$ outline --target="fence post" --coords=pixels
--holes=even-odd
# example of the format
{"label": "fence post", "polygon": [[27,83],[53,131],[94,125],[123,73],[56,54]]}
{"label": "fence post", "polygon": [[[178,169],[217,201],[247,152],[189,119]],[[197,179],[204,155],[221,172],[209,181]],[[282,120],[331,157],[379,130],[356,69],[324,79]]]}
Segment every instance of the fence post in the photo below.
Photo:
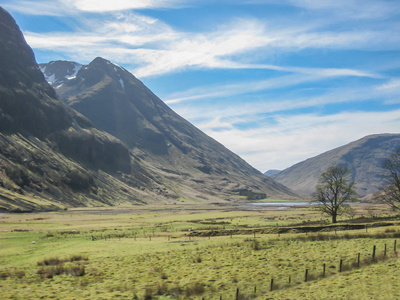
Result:
{"label": "fence post", "polygon": [[360,253],[358,253],[357,264],[358,269],[360,266]]}
{"label": "fence post", "polygon": [[308,269],[306,269],[305,272],[305,282],[309,281],[308,280]]}
{"label": "fence post", "polygon": [[344,259],[340,259],[339,273],[340,272],[342,272],[343,260]]}
{"label": "fence post", "polygon": [[376,247],[376,245],[373,246],[372,260],[375,261]]}
{"label": "fence post", "polygon": [[239,300],[239,288],[237,288],[236,293],[236,300]]}
{"label": "fence post", "polygon": [[257,290],[256,284],[254,287],[254,294],[256,294]]}
{"label": "fence post", "polygon": [[395,240],[394,243],[394,251],[396,254],[396,245],[397,247],[396,243],[397,245],[397,240]]}
{"label": "fence post", "polygon": [[291,276],[289,276],[289,286],[291,283]]}
{"label": "fence post", "polygon": [[326,271],[326,265],[324,262],[323,267],[323,277],[325,277]]}
{"label": "fence post", "polygon": [[270,291],[273,291],[273,278],[271,278],[270,287]]}

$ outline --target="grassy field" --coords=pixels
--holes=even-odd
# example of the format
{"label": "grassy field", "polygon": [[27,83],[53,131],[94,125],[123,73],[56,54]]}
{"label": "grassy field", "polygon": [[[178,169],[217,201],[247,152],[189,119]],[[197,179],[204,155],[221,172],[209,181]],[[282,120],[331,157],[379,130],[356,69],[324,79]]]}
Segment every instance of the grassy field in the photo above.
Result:
{"label": "grassy field", "polygon": [[[171,206],[145,206],[122,208],[95,208],[79,209],[57,212],[0,215],[0,299],[9,299],[221,299],[235,299],[238,290],[240,299],[395,299],[400,297],[399,283],[400,263],[394,250],[396,239],[400,237],[400,223],[386,207],[375,205],[356,205],[357,216],[342,220],[339,227],[330,227],[326,218],[310,207],[300,207],[288,209],[274,209],[263,207],[216,205],[175,205]],[[362,229],[354,230],[342,230],[360,222]],[[375,245],[376,252],[374,261],[372,256]],[[307,283],[304,277],[307,268]],[[325,263],[325,277],[322,271]]]}

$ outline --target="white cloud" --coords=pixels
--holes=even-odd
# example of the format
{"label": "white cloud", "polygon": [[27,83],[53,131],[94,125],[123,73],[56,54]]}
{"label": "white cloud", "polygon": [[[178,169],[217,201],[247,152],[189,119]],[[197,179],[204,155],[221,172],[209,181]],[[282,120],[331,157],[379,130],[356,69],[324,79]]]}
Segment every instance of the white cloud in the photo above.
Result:
{"label": "white cloud", "polygon": [[81,13],[100,13],[131,10],[174,8],[181,8],[190,5],[194,2],[191,0],[111,0],[113,1],[105,0],[39,0],[35,1],[19,0],[10,0],[3,4],[2,4],[6,9],[20,12],[25,14],[34,15],[62,16],[71,15],[75,15]]}
{"label": "white cloud", "polygon": [[180,0],[115,0],[111,1],[107,0],[67,0],[70,2],[78,9],[83,11],[96,12],[104,12],[124,10],[139,9],[164,8],[169,8],[180,7],[188,3],[190,1]]}
{"label": "white cloud", "polygon": [[44,16],[42,15],[51,16],[55,16],[59,17],[71,14],[76,14],[77,12],[75,8],[69,1],[51,0],[30,1],[24,0],[12,0],[2,4],[4,8],[10,11],[16,11],[24,14],[33,15],[37,15]]}
{"label": "white cloud", "polygon": [[[309,48],[353,49],[374,50],[383,48],[396,49],[400,48],[400,36],[381,30],[321,31],[317,24],[300,25],[292,22],[283,27],[275,27],[263,20],[249,19],[237,19],[220,26],[211,31],[199,33],[177,31],[160,20],[135,13],[114,13],[103,15],[94,14],[77,17],[78,24],[75,32],[67,33],[39,33],[26,32],[27,41],[36,49],[53,48],[52,50],[67,53],[73,57],[78,57],[82,50],[88,53],[97,52],[97,56],[107,57],[110,52],[123,60],[116,63],[139,63],[134,72],[138,77],[157,76],[182,70],[203,68],[208,69],[268,69],[286,72],[308,73],[313,74],[317,72],[323,76],[373,76],[367,72],[358,70],[330,68],[324,69],[313,69],[277,66],[266,64],[261,64],[256,61],[258,53],[268,56],[278,52],[289,52]],[[121,5],[135,5],[136,1],[122,1]],[[72,4],[64,5],[70,9]],[[114,2],[104,1],[107,5]],[[150,1],[142,5],[149,5]],[[256,58],[252,61],[252,55]]]}
{"label": "white cloud", "polygon": [[[281,88],[319,81],[333,77],[350,76],[355,76],[375,78],[381,78],[381,76],[376,74],[370,74],[356,70],[342,69],[298,68],[278,68],[284,71],[298,72],[298,74],[288,75],[276,77],[270,79],[255,81],[251,81],[222,85],[198,87],[169,95],[164,98],[167,104],[172,105],[184,102],[205,99],[222,98],[269,90],[276,90]],[[359,99],[360,100],[369,99],[378,95],[382,96],[381,86],[378,86],[374,92],[361,88],[354,88],[350,90],[345,88],[335,89],[321,96],[314,97],[300,98],[299,96],[292,100],[278,99],[271,103],[266,103],[267,99],[262,99],[261,104],[269,112],[280,107],[283,109],[290,109],[313,106],[321,102],[325,103],[342,102]],[[388,90],[385,92],[389,93],[392,91]],[[257,104],[252,103],[257,108]],[[239,108],[238,111],[243,111]]]}

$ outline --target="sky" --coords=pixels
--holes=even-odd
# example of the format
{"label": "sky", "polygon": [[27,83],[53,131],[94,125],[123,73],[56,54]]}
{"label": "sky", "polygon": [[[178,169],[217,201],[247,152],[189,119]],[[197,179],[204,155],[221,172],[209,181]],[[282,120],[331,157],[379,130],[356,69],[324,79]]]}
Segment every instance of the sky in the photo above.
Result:
{"label": "sky", "polygon": [[176,112],[263,172],[272,169],[284,169],[304,160],[371,134],[388,133],[400,133],[400,0],[145,0],[0,0],[0,5],[11,13],[19,25],[28,43],[33,49],[38,63],[54,60],[70,60],[85,64],[100,56],[126,68],[139,79]]}

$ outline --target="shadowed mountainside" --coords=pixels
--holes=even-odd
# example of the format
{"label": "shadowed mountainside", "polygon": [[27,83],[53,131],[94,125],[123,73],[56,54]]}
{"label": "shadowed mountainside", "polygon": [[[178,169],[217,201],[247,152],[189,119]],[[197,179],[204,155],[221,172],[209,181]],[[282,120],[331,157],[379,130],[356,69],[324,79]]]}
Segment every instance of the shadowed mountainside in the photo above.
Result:
{"label": "shadowed mountainside", "polygon": [[356,189],[360,196],[365,196],[379,190],[382,186],[382,176],[385,172],[382,166],[385,159],[400,147],[400,134],[380,134],[376,135],[371,135],[343,146],[334,149],[294,165],[270,177],[292,189],[298,193],[307,196],[311,195],[314,191],[320,175],[330,167],[336,165],[345,166],[349,169],[356,184]]}
{"label": "shadowed mountainside", "polygon": [[89,120],[66,105],[58,99],[54,90],[46,81],[35,60],[33,52],[26,42],[16,22],[4,9],[0,8],[0,180],[0,210],[13,210],[54,209],[66,206],[97,205],[108,205],[122,203],[142,203],[144,194],[141,190],[133,189],[132,186],[152,186],[153,179],[136,162],[132,161],[128,147],[118,139],[93,127]]}

